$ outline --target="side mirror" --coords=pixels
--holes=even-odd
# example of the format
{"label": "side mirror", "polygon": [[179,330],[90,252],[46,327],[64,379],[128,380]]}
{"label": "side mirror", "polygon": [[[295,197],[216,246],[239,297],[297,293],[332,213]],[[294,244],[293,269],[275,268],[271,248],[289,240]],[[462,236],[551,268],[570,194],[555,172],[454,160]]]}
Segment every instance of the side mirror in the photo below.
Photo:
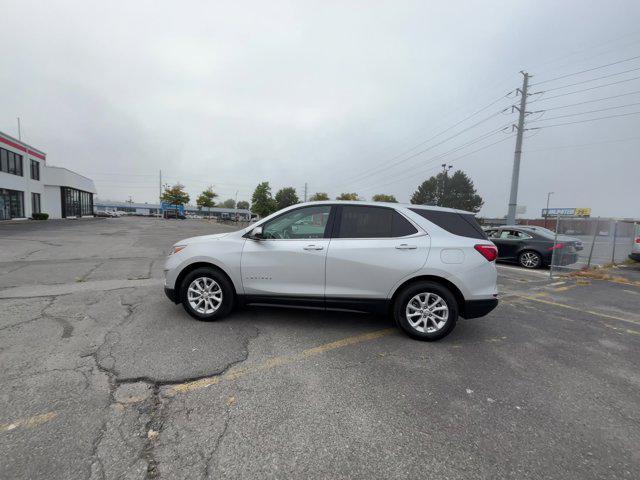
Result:
{"label": "side mirror", "polygon": [[250,238],[258,240],[263,239],[263,230],[261,226],[259,226],[250,231]]}

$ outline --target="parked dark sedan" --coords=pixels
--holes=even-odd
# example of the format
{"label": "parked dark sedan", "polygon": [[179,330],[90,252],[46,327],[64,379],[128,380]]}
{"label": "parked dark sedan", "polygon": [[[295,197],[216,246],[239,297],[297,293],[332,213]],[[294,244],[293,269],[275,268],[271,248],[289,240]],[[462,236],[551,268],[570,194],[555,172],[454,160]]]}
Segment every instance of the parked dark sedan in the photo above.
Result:
{"label": "parked dark sedan", "polygon": [[553,252],[557,250],[556,255],[559,263],[563,265],[576,263],[578,256],[576,252],[583,249],[582,242],[578,239],[561,235],[558,236],[558,243],[554,247],[555,235],[552,231],[542,228],[522,226],[508,226],[503,227],[487,229],[486,233],[489,238],[498,248],[498,260],[501,261],[518,263],[523,267],[531,269],[540,268],[551,264]]}

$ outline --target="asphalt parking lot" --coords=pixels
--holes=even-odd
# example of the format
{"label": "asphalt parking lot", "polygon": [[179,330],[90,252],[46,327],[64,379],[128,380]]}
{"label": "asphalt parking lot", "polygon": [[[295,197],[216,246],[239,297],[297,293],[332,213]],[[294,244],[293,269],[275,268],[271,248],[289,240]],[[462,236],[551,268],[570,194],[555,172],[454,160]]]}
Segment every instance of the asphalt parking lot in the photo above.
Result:
{"label": "asphalt parking lot", "polygon": [[12,479],[379,478],[640,479],[640,285],[583,278],[548,279],[548,272],[499,265],[501,304],[486,318],[460,321],[452,334],[436,344],[413,341],[395,329],[386,317],[277,309],[241,310],[217,323],[199,323],[165,298],[162,289],[162,264],[170,245],[181,238],[233,228],[204,222],[135,218],[0,223],[0,478]]}

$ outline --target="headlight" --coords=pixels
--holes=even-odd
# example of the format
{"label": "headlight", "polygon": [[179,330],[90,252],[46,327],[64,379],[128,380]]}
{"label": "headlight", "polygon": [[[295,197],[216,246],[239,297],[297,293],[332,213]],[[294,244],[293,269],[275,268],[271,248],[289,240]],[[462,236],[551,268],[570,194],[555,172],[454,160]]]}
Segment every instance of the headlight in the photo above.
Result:
{"label": "headlight", "polygon": [[170,254],[170,255],[175,254],[181,251],[185,248],[186,248],[186,245],[174,245]]}

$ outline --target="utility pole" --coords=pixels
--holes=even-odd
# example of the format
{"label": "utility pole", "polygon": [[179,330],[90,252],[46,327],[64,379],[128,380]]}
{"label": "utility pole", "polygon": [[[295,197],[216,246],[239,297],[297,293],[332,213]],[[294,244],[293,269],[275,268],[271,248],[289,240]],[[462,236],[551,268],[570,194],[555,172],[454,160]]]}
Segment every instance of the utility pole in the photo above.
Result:
{"label": "utility pole", "polygon": [[235,214],[234,214],[236,222],[238,221],[238,213],[237,200],[239,191],[236,191],[235,194]]}
{"label": "utility pole", "polygon": [[21,122],[20,117],[17,117],[18,136],[18,138],[21,142]]}
{"label": "utility pole", "polygon": [[446,180],[448,176],[448,171],[453,167],[452,165],[448,165],[448,167],[446,163],[441,165],[443,167],[443,171],[442,186],[440,193],[438,196],[438,206],[442,206],[442,201],[445,193],[446,185]]}
{"label": "utility pole", "polygon": [[528,93],[528,84],[530,76],[527,72],[522,71],[523,77],[523,84],[522,89],[518,89],[521,95],[520,107],[518,108],[519,114],[517,129],[517,133],[512,176],[510,196],[506,221],[506,225],[514,225],[516,216],[517,199],[519,175],[524,130],[525,118],[527,113],[526,108]]}
{"label": "utility pole", "polygon": [[553,192],[548,192],[547,196],[546,209],[546,210],[544,218],[544,226],[546,229],[547,225],[547,220],[549,212],[548,213],[549,208],[550,196],[555,193]]}
{"label": "utility pole", "polygon": [[305,182],[304,187],[304,202],[307,202],[307,196],[308,186],[307,182]]}

